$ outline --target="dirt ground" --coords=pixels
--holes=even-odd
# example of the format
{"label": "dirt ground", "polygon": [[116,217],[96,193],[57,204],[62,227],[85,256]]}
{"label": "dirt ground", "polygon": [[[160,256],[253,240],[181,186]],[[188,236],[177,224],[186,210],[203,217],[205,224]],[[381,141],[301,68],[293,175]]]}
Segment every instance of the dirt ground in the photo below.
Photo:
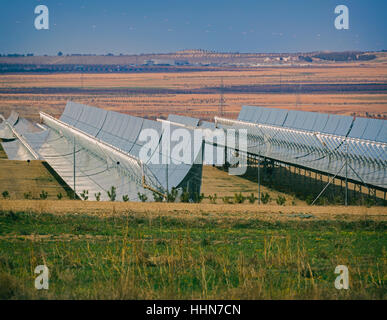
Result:
{"label": "dirt ground", "polygon": [[341,218],[353,220],[371,219],[387,221],[387,208],[383,207],[374,207],[368,208],[364,207],[324,206],[292,206],[236,204],[197,204],[175,203],[143,203],[105,202],[70,200],[55,201],[45,200],[0,200],[0,210],[5,211],[11,210],[15,212],[20,211],[39,213],[66,214],[84,214],[101,216],[126,215],[136,215],[136,217],[143,216],[156,218],[162,216],[190,219],[199,218],[216,220],[221,219],[230,219],[245,220],[256,219],[272,221],[274,220],[291,219],[300,220],[317,219],[321,220]]}
{"label": "dirt ground", "polygon": [[[258,190],[257,183],[240,176],[236,176],[230,175],[226,172],[211,166],[203,166],[202,185],[201,191],[205,196],[217,194],[217,203],[222,203],[221,197],[227,196],[229,197],[233,197],[235,193],[242,193],[243,196],[249,196],[252,192],[257,198]],[[285,193],[274,190],[262,185],[260,189],[261,193],[268,193],[274,203],[278,196],[282,196],[285,197],[287,204],[300,205],[306,205],[305,201],[300,200]],[[209,199],[204,199],[202,203],[210,203]],[[246,204],[249,200],[245,200]]]}
{"label": "dirt ground", "polygon": [[[286,199],[286,205],[280,206],[274,201],[267,205],[251,204],[246,200],[243,204],[224,204],[221,197],[226,196],[233,196],[235,192],[241,192],[245,197],[252,193],[257,194],[257,187],[256,183],[238,176],[231,176],[226,172],[210,166],[203,166],[202,192],[207,196],[217,193],[218,198],[216,204],[211,204],[207,197],[201,204],[173,203],[104,202],[72,200],[68,200],[65,189],[55,179],[44,166],[41,161],[33,161],[29,163],[22,161],[0,160],[0,191],[8,190],[11,196],[9,200],[0,199],[0,210],[25,211],[30,212],[62,214],[86,214],[108,216],[119,214],[137,214],[156,217],[161,216],[182,217],[187,219],[202,217],[206,219],[253,219],[257,218],[265,220],[288,219],[334,219],[338,217],[345,217],[349,219],[368,219],[387,220],[387,207],[374,207],[368,208],[360,206],[307,206],[304,201],[294,199],[289,195],[261,186],[261,192],[268,192],[273,200],[279,195],[283,195]],[[39,199],[39,194],[43,189],[49,193],[47,200],[24,200],[24,193],[31,191],[33,199]],[[57,200],[57,193],[63,193],[63,200]]]}
{"label": "dirt ground", "polygon": [[[48,199],[57,200],[57,194],[61,193],[64,199],[68,198],[65,190],[55,178],[51,174],[44,165],[42,161],[32,161],[29,163],[25,161],[5,160],[0,160],[0,193],[6,190],[9,192],[11,200],[24,199],[24,194],[30,192],[33,199],[39,199],[42,190],[48,192]],[[218,198],[217,202],[222,203],[221,197],[228,196],[233,196],[237,192],[241,192],[245,197],[253,193],[257,196],[257,185],[251,181],[238,176],[232,176],[225,172],[211,166],[203,166],[202,185],[201,191],[207,197],[216,193]],[[268,192],[273,200],[280,195],[284,196],[289,204],[294,199],[286,194],[272,190],[262,186],[260,192]],[[305,202],[299,200],[295,200],[295,204],[305,204]],[[209,203],[209,199],[204,199],[203,203]]]}
{"label": "dirt ground", "polygon": [[8,160],[0,159],[0,194],[4,191],[8,191],[11,199],[24,199],[26,193],[31,193],[30,197],[33,199],[39,199],[42,191],[49,193],[47,199],[55,200],[60,192],[64,199],[67,198],[67,194],[65,190],[51,174],[43,164],[43,162],[37,160],[28,162],[24,161]]}

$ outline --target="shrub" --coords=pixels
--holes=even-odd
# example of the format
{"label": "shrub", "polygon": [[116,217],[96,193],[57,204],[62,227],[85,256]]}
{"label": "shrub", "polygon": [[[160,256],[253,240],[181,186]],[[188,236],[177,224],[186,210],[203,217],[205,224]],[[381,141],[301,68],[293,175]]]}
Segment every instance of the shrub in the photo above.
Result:
{"label": "shrub", "polygon": [[250,196],[247,197],[248,200],[250,204],[254,204],[255,201],[255,197],[253,193],[251,193]]}
{"label": "shrub", "polygon": [[188,191],[185,189],[183,189],[183,191],[180,197],[180,201],[184,203],[188,203],[190,199],[190,195]]}
{"label": "shrub", "polygon": [[201,246],[209,246],[211,243],[212,242],[208,239],[210,238],[204,237],[203,237],[201,241]]}
{"label": "shrub", "polygon": [[301,192],[296,192],[295,195],[298,199],[303,200],[307,201],[305,200],[309,197],[313,198],[311,200],[311,203],[314,199],[313,195],[305,196],[305,194]]}
{"label": "shrub", "polygon": [[234,203],[242,203],[244,202],[246,198],[240,193],[238,194],[239,193],[235,193],[234,196]]}
{"label": "shrub", "polygon": [[9,199],[10,197],[9,193],[6,189],[6,191],[4,191],[3,190],[2,195],[4,199]]}
{"label": "shrub", "polygon": [[24,199],[32,199],[32,196],[31,191],[27,193],[24,193]]}
{"label": "shrub", "polygon": [[177,195],[178,192],[176,188],[174,187],[172,187],[171,192],[168,192],[167,195],[167,202],[175,202]]}
{"label": "shrub", "polygon": [[319,205],[328,205],[329,203],[329,201],[327,197],[321,197],[315,202]]}
{"label": "shrub", "polygon": [[62,193],[58,193],[57,196],[58,200],[61,200],[63,197]]}
{"label": "shrub", "polygon": [[122,198],[124,202],[127,202],[129,200],[129,196],[127,195],[123,195]]}
{"label": "shrub", "polygon": [[66,193],[69,199],[75,199],[77,198],[73,190],[69,189],[71,190],[66,190]]}
{"label": "shrub", "polygon": [[336,195],[333,200],[334,204],[339,204],[337,205],[342,204],[344,203],[344,200],[342,196],[340,195]]}
{"label": "shrub", "polygon": [[212,196],[213,195],[209,195],[209,197],[210,203],[215,204],[216,204],[217,198],[217,194],[216,193]]}
{"label": "shrub", "polygon": [[264,205],[265,204],[269,203],[271,199],[270,195],[266,192],[264,193],[262,193],[261,196],[261,201]]}
{"label": "shrub", "polygon": [[204,193],[199,194],[199,193],[196,192],[194,195],[194,202],[197,203],[201,203],[204,198]]}
{"label": "shrub", "polygon": [[276,200],[276,203],[279,205],[284,205],[286,201],[286,198],[284,196],[280,195],[279,194]]}
{"label": "shrub", "polygon": [[146,202],[146,201],[148,198],[146,194],[141,194],[143,193],[138,192],[138,197],[142,202]]}
{"label": "shrub", "polygon": [[107,191],[108,196],[110,200],[111,201],[115,201],[116,197],[116,189],[113,185],[110,190]]}
{"label": "shrub", "polygon": [[308,205],[311,205],[314,200],[314,196],[310,194],[309,194],[306,198],[305,200]]}
{"label": "shrub", "polygon": [[83,190],[83,191],[80,195],[83,200],[88,200],[88,190]]}
{"label": "shrub", "polygon": [[0,299],[3,300],[22,299],[26,299],[25,296],[24,290],[17,277],[11,275],[2,271],[0,274]]}
{"label": "shrub", "polygon": [[375,205],[375,202],[373,198],[369,197],[368,197],[364,199],[364,205],[369,208],[370,207]]}
{"label": "shrub", "polygon": [[163,195],[159,194],[160,193],[153,192],[153,197],[155,202],[162,202],[164,198]]}
{"label": "shrub", "polygon": [[222,197],[222,199],[223,203],[228,204],[232,204],[233,203],[230,198],[231,197],[226,196]]}
{"label": "shrub", "polygon": [[99,192],[94,194],[96,201],[100,201],[101,193],[102,192]]}
{"label": "shrub", "polygon": [[42,190],[39,196],[41,197],[39,198],[43,200],[47,199],[48,195],[48,192],[47,192],[43,190]]}

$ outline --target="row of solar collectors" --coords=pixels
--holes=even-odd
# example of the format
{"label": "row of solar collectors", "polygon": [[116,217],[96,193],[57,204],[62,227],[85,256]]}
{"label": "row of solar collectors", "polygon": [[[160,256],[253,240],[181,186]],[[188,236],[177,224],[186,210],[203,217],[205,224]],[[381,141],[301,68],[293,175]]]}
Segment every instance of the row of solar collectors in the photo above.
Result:
{"label": "row of solar collectors", "polygon": [[1,122],[3,123],[0,123],[0,139],[9,140],[13,139],[15,138],[12,132],[5,122]]}
{"label": "row of solar collectors", "polygon": [[[264,130],[267,137],[289,143],[289,147],[293,144],[299,146],[303,146],[308,150],[315,148],[315,150],[323,150],[325,153],[327,148],[322,148],[323,144],[331,150],[335,152],[345,152],[344,148],[343,139],[327,136],[321,136],[319,141],[314,135],[283,131],[279,132],[273,128],[273,131],[268,127]],[[364,158],[382,159],[386,160],[387,155],[378,147],[362,143],[357,143],[351,140],[348,152],[355,157]],[[310,131],[317,131],[315,130],[310,130],[310,124],[308,128],[308,121],[303,122],[306,117],[296,117],[297,113],[305,114],[306,116],[315,118],[315,122],[320,115],[320,119],[329,119],[329,115],[310,112],[305,112],[295,111],[287,115],[288,123],[293,123],[291,128],[296,129],[300,129]],[[284,115],[289,111],[277,109],[267,109],[266,117],[270,111],[271,116],[267,118],[266,124],[278,125],[284,121]],[[368,119],[358,118],[351,130],[351,135],[354,136],[355,134],[365,130],[366,124]],[[248,129],[249,136],[259,136],[263,134],[262,129],[260,128],[247,127],[242,125],[236,127]],[[198,127],[215,130],[215,124],[210,122],[202,121]],[[352,124],[352,118],[343,116],[334,117],[336,124],[331,123],[331,127],[337,126],[337,121],[343,117],[345,123]],[[194,123],[195,118],[184,117],[183,119],[176,119],[175,121],[183,124]],[[243,118],[249,108],[260,109],[264,108],[250,107],[243,107],[239,118]],[[370,124],[370,127],[366,133],[369,134],[373,128]],[[349,129],[346,126],[343,131],[341,127],[342,132]],[[280,113],[282,117],[276,118]],[[379,126],[375,131],[381,130]],[[383,129],[380,134],[383,134]],[[358,137],[362,136],[358,134]],[[286,125],[281,127],[286,127]],[[242,120],[246,121],[247,119]]]}
{"label": "row of solar collectors", "polygon": [[[348,140],[348,148],[343,142],[345,136],[341,136],[322,135],[318,138],[309,132],[305,132],[308,124],[306,122],[301,131],[281,130],[277,128],[269,126],[262,128],[239,125],[225,126],[220,123],[219,127],[240,128],[247,129],[249,138],[248,147],[250,153],[260,154],[259,146],[253,137],[263,137],[263,133],[269,143],[286,144],[286,148],[295,148],[300,154],[296,157],[301,157],[305,160],[312,161],[322,155],[337,155],[343,157],[348,155],[351,159],[365,161],[370,160],[379,164],[384,165],[387,160],[387,150],[385,145],[378,145],[360,142],[356,140]],[[329,119],[329,115],[320,114],[311,112],[301,112],[298,111],[289,113],[287,118],[290,124],[290,120],[294,124],[292,128],[296,129],[300,129],[301,125],[300,120],[306,118],[298,117],[296,122],[295,114],[300,113],[310,117],[316,117],[321,115],[325,119]],[[370,119],[358,118],[351,130],[352,137],[357,132],[364,131],[366,125],[368,120],[374,120]],[[287,110],[273,109],[267,109],[266,116],[270,113],[270,117],[265,118],[273,125],[276,116],[282,113],[282,117],[288,112]],[[215,124],[210,122],[202,121],[199,127],[215,130]],[[175,121],[187,125],[187,121],[194,122],[195,118],[183,117],[188,119],[178,119]],[[334,118],[337,120],[343,117],[346,123],[351,123],[353,118],[340,116]],[[250,107],[243,107],[241,113],[246,115],[246,109],[252,108],[260,110],[264,108]],[[314,158],[310,159],[306,159],[302,152],[305,154],[313,154]],[[283,122],[284,118],[277,120],[277,124]],[[363,130],[359,127],[363,124]],[[370,133],[372,128],[366,132]],[[279,126],[282,127],[286,129],[286,126]]]}
{"label": "row of solar collectors", "polygon": [[[43,117],[44,121],[49,127],[53,129],[57,132],[61,132],[70,142],[75,136],[77,146],[83,147],[83,149],[87,150],[101,159],[109,166],[117,166],[119,163],[119,167],[127,173],[130,177],[140,185],[142,181],[142,170],[137,160],[135,160],[121,153],[113,152],[99,144],[90,143],[90,140],[86,139],[83,135],[76,132],[62,125],[56,121],[46,117]],[[54,142],[49,142],[50,146],[52,144],[57,144]],[[69,150],[70,154],[72,154],[74,150]],[[155,188],[159,188],[159,186],[154,186]],[[41,155],[45,156],[44,154]]]}
{"label": "row of solar collectors", "polygon": [[[124,151],[139,159],[140,150],[147,141],[140,141],[139,137],[142,130],[149,129],[155,130],[161,138],[163,128],[161,122],[154,121],[106,110],[88,106],[72,102],[68,102],[60,120],[107,143]],[[159,153],[154,153],[152,157],[146,165],[153,173],[157,180],[165,189],[175,187],[182,181],[187,174],[196,158],[197,154],[192,154],[191,145],[186,145],[183,153],[189,153],[190,157],[191,163],[186,163],[177,159],[171,159],[169,165],[159,163],[164,156],[162,148],[159,148]],[[170,125],[171,132],[181,127]],[[175,143],[171,143],[172,149]],[[196,153],[201,151],[197,149]]]}
{"label": "row of solar collectors", "polygon": [[[253,137],[262,137],[264,133],[267,139],[268,137],[271,142],[282,143],[287,143],[287,147],[290,148],[296,147],[301,154],[298,154],[297,157],[304,157],[302,153],[309,153],[314,152],[314,158],[316,158],[316,153],[326,154],[328,147],[333,153],[344,154],[346,146],[343,143],[343,139],[329,136],[323,136],[318,139],[313,135],[301,132],[281,131],[271,127],[261,128],[248,127],[241,125],[225,126],[220,123],[219,127],[241,129],[247,129],[249,138],[248,143],[248,149],[249,153],[260,154],[260,147],[258,142]],[[360,143],[350,143],[348,153],[353,157],[361,160],[374,159],[386,160],[386,153],[374,146]],[[216,128],[214,123],[203,121],[198,128],[201,128],[215,130]],[[187,124],[187,119],[176,119],[176,122]],[[194,118],[190,118],[189,122],[193,123]]]}
{"label": "row of solar collectors", "polygon": [[[78,140],[75,150],[76,191],[79,196],[84,190],[88,190],[89,198],[93,200],[96,193],[101,192],[101,200],[109,200],[107,192],[113,185],[116,188],[117,200],[121,200],[123,195],[128,195],[130,201],[138,201],[138,192],[145,193],[150,197],[151,193],[143,188],[133,179],[127,179],[127,172],[133,172],[133,167],[121,160],[121,170],[117,167],[115,158],[113,154],[106,155],[104,159],[101,151],[97,157],[92,146],[88,146],[91,150],[84,147]],[[25,137],[28,142],[54,169],[69,186],[73,187],[74,179],[74,146],[71,139],[66,139],[64,135],[59,135],[56,130],[46,130],[39,133],[27,134]]]}
{"label": "row of solar collectors", "polygon": [[[344,137],[340,137],[328,135],[324,135],[317,137],[315,135],[308,132],[278,129],[274,127],[248,127],[241,125],[234,125],[235,128],[247,128],[249,137],[265,137],[266,141],[271,143],[284,144],[289,148],[295,148],[308,153],[319,153],[327,155],[337,155],[343,157],[348,156],[354,159],[383,163],[383,161],[387,161],[387,146],[383,144],[378,144],[366,143],[355,140],[349,140],[346,146],[344,142]],[[257,149],[252,153],[260,153]]]}
{"label": "row of solar collectors", "polygon": [[168,121],[177,123],[185,125],[192,127],[197,127],[199,123],[199,119],[190,117],[172,114],[169,114],[167,119]]}
{"label": "row of solar collectors", "polygon": [[[387,152],[385,145],[378,145],[353,141],[348,144],[348,152],[347,147],[343,142],[343,138],[331,136],[324,136],[319,139],[315,136],[306,132],[299,132],[272,127],[251,127],[231,121],[228,124],[222,123],[218,125],[225,129],[229,128],[236,129],[247,129],[248,133],[248,138],[247,149],[248,153],[266,157],[280,161],[297,165],[325,172],[332,174],[336,174],[344,165],[347,157],[349,165],[356,171],[356,175],[351,169],[348,176],[354,180],[383,188],[387,188],[386,170]],[[343,176],[343,170],[340,175]]]}
{"label": "row of solar collectors", "polygon": [[[2,144],[5,151],[9,159],[16,160],[32,160],[36,158],[24,147],[22,142],[18,140],[9,127],[5,122],[0,125],[0,139],[6,140]],[[17,133],[25,138],[31,136],[40,136],[45,135],[45,131],[40,128],[36,125],[28,120],[24,118],[19,117],[18,113],[12,111],[11,115],[7,120],[8,124],[10,124]],[[35,150],[34,146],[31,147]]]}
{"label": "row of solar collectors", "polygon": [[[333,175],[337,174],[342,177],[345,177],[345,160],[341,157],[333,155],[330,156],[313,153],[308,153],[295,149],[290,149],[282,145],[271,145],[268,147],[261,147],[260,154],[267,157],[284,162],[302,166],[308,168],[328,173]],[[386,172],[386,168],[379,165],[365,164],[360,161],[354,161],[353,159],[349,159],[348,164],[356,171],[354,172],[351,168],[347,172],[348,178],[359,182],[360,183],[364,182],[370,185],[378,186],[383,188],[387,188]]]}
{"label": "row of solar collectors", "polygon": [[19,118],[19,114],[17,112],[13,111],[12,111],[8,119],[7,120],[8,123],[13,126],[16,124]]}
{"label": "row of solar collectors", "polygon": [[355,118],[348,116],[301,111],[268,108],[251,106],[243,106],[237,120],[256,123],[283,127],[335,135],[387,143],[387,121],[379,119]]}
{"label": "row of solar collectors", "polygon": [[[0,123],[0,139],[10,140],[15,138],[14,134],[12,132],[5,121],[4,121]],[[18,122],[19,116],[17,112],[13,111],[12,110],[11,114],[6,121],[12,126],[13,126]]]}
{"label": "row of solar collectors", "polygon": [[[329,153],[325,152],[320,148],[300,144],[299,142],[289,143],[284,142],[287,138],[282,134],[286,131],[281,132],[272,128],[261,128],[265,133],[265,138],[256,132],[253,134],[249,129],[247,151],[251,154],[255,154],[282,162],[305,167],[334,175],[341,169],[339,176],[345,177],[345,157],[343,156],[345,148],[342,144],[335,153]],[[366,162],[353,156],[353,154],[348,157],[348,164],[357,172],[355,173],[351,168],[348,172],[348,178],[359,182],[384,188],[387,186],[386,166],[380,161]],[[244,128],[239,125],[230,126],[219,124],[222,128]],[[289,142],[295,138],[288,137]],[[313,135],[303,137],[306,139],[313,136]],[[302,133],[297,135],[303,135]]]}
{"label": "row of solar collectors", "polygon": [[[337,173],[343,165],[346,157],[359,176],[350,170],[349,175],[351,179],[366,183],[385,188],[387,183],[386,172],[387,151],[385,145],[375,144],[350,139],[347,146],[343,143],[346,136],[321,135],[318,139],[314,134],[310,134],[310,127],[299,121],[306,119],[301,117],[296,120],[295,114],[291,113],[288,121],[294,124],[291,128],[303,130],[301,131],[286,130],[286,126],[278,126],[286,118],[279,119],[275,117],[284,110],[274,109],[268,109],[273,111],[270,116],[266,118],[272,126],[258,127],[248,126],[232,121],[219,123],[218,128],[247,129],[248,133],[248,153],[257,154],[281,161],[303,166],[333,174]],[[351,131],[352,135],[356,132],[364,131],[367,119],[358,118]],[[199,126],[201,128],[216,129],[214,123],[202,121]],[[352,125],[352,118],[344,116],[344,123]],[[303,112],[308,116],[316,117],[319,113]],[[329,119],[329,115],[322,115],[325,120]],[[241,113],[243,119],[243,113],[247,110],[243,108]],[[341,115],[334,119],[343,119]],[[363,123],[363,129],[359,127]],[[182,124],[186,123],[183,118]],[[342,170],[341,176],[344,174]],[[251,107],[257,109],[261,108]]]}

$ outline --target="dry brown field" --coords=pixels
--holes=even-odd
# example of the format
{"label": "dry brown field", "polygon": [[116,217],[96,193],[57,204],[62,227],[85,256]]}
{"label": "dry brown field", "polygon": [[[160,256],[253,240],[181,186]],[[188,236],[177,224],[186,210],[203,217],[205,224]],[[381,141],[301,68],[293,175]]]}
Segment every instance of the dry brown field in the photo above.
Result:
{"label": "dry brown field", "polygon": [[[170,113],[186,114],[208,120],[219,114],[220,92],[221,81],[223,81],[224,111],[228,117],[236,117],[242,105],[253,105],[344,114],[351,114],[387,117],[387,96],[384,90],[370,91],[366,89],[356,92],[356,88],[351,91],[320,92],[312,93],[306,89],[306,85],[367,85],[378,84],[387,85],[387,64],[369,62],[307,67],[267,67],[243,69],[237,68],[233,71],[211,71],[156,73],[133,73],[83,74],[79,73],[47,74],[8,74],[0,76],[0,112],[6,116],[14,109],[23,116],[37,120],[39,110],[58,116],[63,110],[67,100],[71,100],[108,109],[151,118],[165,117]],[[299,89],[294,92],[253,92],[248,86],[277,85],[281,88],[292,85]],[[227,88],[241,87],[238,92],[228,92]]]}
{"label": "dry brown field", "polygon": [[[44,189],[48,194],[47,200],[57,200],[57,194],[61,193],[63,197],[62,201],[68,198],[66,191],[44,165],[42,161],[32,161],[28,163],[25,161],[0,160],[0,193],[8,190],[11,200],[23,200],[25,194],[31,192],[32,199],[40,199],[40,194]],[[207,195],[212,195],[217,194],[217,203],[223,203],[221,198],[225,196],[233,197],[236,192],[241,192],[245,197],[253,193],[257,196],[257,184],[247,179],[237,176],[228,175],[228,173],[210,166],[203,166],[202,186],[201,190],[206,197],[202,203],[210,203]],[[289,206],[294,200],[294,205],[305,205],[305,202],[294,198],[284,193],[262,186],[260,191],[269,193],[273,203],[279,194],[285,197]],[[245,203],[249,203],[246,199]]]}
{"label": "dry brown field", "polygon": [[60,192],[64,199],[68,198],[66,191],[55,178],[47,169],[43,164],[43,162],[38,160],[29,162],[25,161],[8,160],[0,159],[0,194],[5,191],[8,191],[10,199],[24,199],[26,194],[30,193],[29,198],[32,199],[40,199],[40,194],[43,190],[48,193],[47,199],[55,200]]}
{"label": "dry brown field", "polygon": [[232,204],[215,204],[203,203],[199,204],[177,203],[158,203],[150,202],[140,204],[132,202],[103,202],[91,201],[69,200],[56,201],[48,200],[0,200],[0,211],[21,211],[35,213],[49,213],[61,215],[66,214],[85,214],[103,217],[128,215],[145,216],[148,218],[164,216],[189,220],[194,220],[198,218],[220,222],[229,222],[235,220],[252,220],[256,219],[270,221],[303,220],[308,219],[329,220],[333,220],[338,218],[348,220],[369,220],[387,221],[387,207],[373,207],[369,208],[358,206],[351,206],[347,207],[343,206],[287,206],[247,204],[238,205]]}

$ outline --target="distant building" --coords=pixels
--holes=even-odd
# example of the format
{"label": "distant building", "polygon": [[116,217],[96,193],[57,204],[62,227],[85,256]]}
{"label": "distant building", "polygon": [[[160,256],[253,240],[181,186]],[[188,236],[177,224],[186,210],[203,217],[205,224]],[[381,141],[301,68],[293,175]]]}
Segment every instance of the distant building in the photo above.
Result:
{"label": "distant building", "polygon": [[175,61],[174,60],[160,59],[150,59],[148,60],[144,60],[144,65],[149,65],[166,66],[171,66],[175,65]]}
{"label": "distant building", "polygon": [[178,66],[189,65],[189,62],[186,60],[179,60],[161,59],[147,59],[149,60],[144,60],[144,65],[153,66]]}

